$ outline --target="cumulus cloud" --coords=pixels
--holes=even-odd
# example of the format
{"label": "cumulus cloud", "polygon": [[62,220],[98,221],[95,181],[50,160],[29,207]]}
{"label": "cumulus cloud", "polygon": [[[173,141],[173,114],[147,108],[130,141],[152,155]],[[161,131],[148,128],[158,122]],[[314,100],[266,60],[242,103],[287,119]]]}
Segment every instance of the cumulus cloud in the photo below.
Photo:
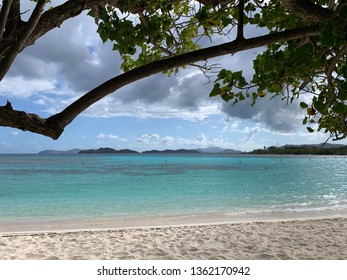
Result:
{"label": "cumulus cloud", "polygon": [[84,14],[76,18],[66,21],[62,26],[51,31],[35,43],[34,47],[28,47],[17,57],[7,76],[12,77],[23,76],[27,78],[43,79],[49,77],[54,77],[64,81],[75,95],[79,95],[88,91],[110,78],[120,73],[119,67],[120,63],[119,55],[115,52],[112,52],[112,45],[108,43],[103,44],[96,31],[97,27],[92,18],[88,16]]}
{"label": "cumulus cloud", "polygon": [[153,140],[155,141],[160,139],[160,136],[161,135],[153,133],[155,134],[147,134],[141,135],[138,139],[137,137],[136,142],[143,143],[148,143],[153,141]]}
{"label": "cumulus cloud", "polygon": [[0,95],[10,97],[22,98],[26,98],[45,92],[55,90],[56,85],[56,81],[52,80],[40,79],[28,79],[21,76],[16,77],[10,77],[3,80],[0,84]]}
{"label": "cumulus cloud", "polygon": [[111,134],[108,134],[100,133],[95,137],[97,138],[104,139],[108,138],[109,139],[119,139],[119,136]]}
{"label": "cumulus cloud", "polygon": [[166,144],[173,143],[175,140],[175,138],[171,136],[165,136],[161,141],[161,143]]}
{"label": "cumulus cloud", "polygon": [[108,140],[122,142],[128,142],[128,139],[125,138],[111,133],[109,134],[99,133],[96,137],[97,139]]}
{"label": "cumulus cloud", "polygon": [[234,143],[228,139],[223,137],[222,135],[217,137],[208,137],[203,132],[194,137],[188,138],[189,137],[184,137],[168,135],[162,137],[158,134],[154,133],[155,134],[145,134],[135,139],[136,143],[136,147],[144,150],[150,147],[156,147],[156,149],[171,149],[188,148],[192,149],[203,148],[212,146],[216,146],[224,148],[229,148],[234,147]]}

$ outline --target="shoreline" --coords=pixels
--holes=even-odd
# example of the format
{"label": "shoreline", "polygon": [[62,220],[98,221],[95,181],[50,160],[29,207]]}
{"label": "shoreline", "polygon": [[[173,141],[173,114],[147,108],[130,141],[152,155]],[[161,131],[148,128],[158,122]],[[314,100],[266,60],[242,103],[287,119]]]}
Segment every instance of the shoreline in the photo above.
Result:
{"label": "shoreline", "polygon": [[291,259],[347,259],[347,217],[334,217],[322,219],[317,218],[310,219],[275,221],[276,220],[196,225],[186,225],[150,227],[76,230],[39,232],[5,233],[0,234],[0,259],[14,260],[19,259],[27,260],[31,259],[42,260],[63,259],[67,260],[80,259],[96,260],[101,259],[138,259],[245,259],[249,260],[276,259],[286,260]]}
{"label": "shoreline", "polygon": [[347,218],[347,210],[339,211],[320,211],[298,212],[285,212],[250,214],[225,214],[221,213],[199,214],[166,215],[158,216],[143,216],[137,217],[133,216],[119,217],[89,218],[61,219],[45,221],[14,221],[8,222],[0,221],[0,236],[4,234],[15,234],[56,232],[63,233],[67,232],[90,231],[99,231],[125,229],[152,228],[190,226],[230,224],[262,222],[275,222],[290,221],[315,220],[341,218]]}

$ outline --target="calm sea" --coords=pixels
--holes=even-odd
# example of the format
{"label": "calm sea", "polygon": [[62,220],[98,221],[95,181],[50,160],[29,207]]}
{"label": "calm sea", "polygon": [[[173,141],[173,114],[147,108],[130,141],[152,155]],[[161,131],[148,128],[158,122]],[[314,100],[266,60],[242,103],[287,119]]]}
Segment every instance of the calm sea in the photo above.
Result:
{"label": "calm sea", "polygon": [[211,214],[242,215],[280,213],[298,213],[340,211],[347,211],[347,157],[299,156],[231,156],[199,155],[176,155],[162,154],[160,155],[6,155],[0,155],[0,222],[33,221],[45,221],[63,219],[118,217],[146,217],[153,216]]}

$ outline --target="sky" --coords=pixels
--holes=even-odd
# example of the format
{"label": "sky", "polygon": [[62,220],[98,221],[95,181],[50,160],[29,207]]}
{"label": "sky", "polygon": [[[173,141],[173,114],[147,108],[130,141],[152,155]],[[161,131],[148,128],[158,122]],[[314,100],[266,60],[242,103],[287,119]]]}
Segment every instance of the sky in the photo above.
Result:
{"label": "sky", "polygon": [[[270,99],[266,97],[262,98],[252,107],[251,100],[240,103],[233,107],[222,101],[220,97],[210,98],[209,94],[213,86],[197,68],[189,67],[170,77],[163,74],[158,74],[128,85],[94,104],[73,121],[57,141],[44,136],[7,127],[0,127],[0,153],[35,153],[46,149],[67,150],[75,148],[88,149],[103,147],[111,147],[117,149],[129,148],[139,151],[155,149],[159,150],[184,148],[191,149],[215,147],[245,151],[276,145],[321,143],[327,141],[328,135],[320,133],[309,133],[302,123],[304,112],[299,106],[299,100],[287,105],[279,98]],[[5,106],[7,99],[11,102],[14,109],[37,114],[45,118],[60,111],[85,93],[109,79],[122,73],[120,67],[121,61],[118,53],[113,51],[110,41],[103,44],[96,31],[97,27],[93,19],[84,13],[78,17],[67,21],[61,27],[51,31],[41,38],[32,46],[26,48],[16,59],[10,70],[0,84],[0,104]],[[236,54],[211,59],[208,63],[216,63],[235,71],[243,70],[245,77],[252,77],[252,61],[262,49],[254,49]],[[250,29],[245,33],[246,37],[264,34],[264,30]],[[231,38],[215,39],[214,44],[220,43]],[[63,1],[51,1],[54,6]],[[31,7],[22,6],[23,10]],[[347,141],[340,141],[342,145]]]}

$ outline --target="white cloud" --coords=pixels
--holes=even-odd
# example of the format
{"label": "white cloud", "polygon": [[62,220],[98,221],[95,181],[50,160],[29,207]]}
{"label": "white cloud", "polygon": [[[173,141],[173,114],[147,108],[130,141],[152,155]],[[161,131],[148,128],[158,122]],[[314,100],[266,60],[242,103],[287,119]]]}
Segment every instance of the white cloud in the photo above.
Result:
{"label": "white cloud", "polygon": [[175,142],[175,138],[171,136],[165,136],[161,141],[161,143],[166,144],[173,143]]}
{"label": "white cloud", "polygon": [[220,122],[223,126],[222,132],[232,132],[239,131],[239,125],[241,122],[241,121],[235,118],[232,118],[228,116],[224,116],[220,121]]}
{"label": "white cloud", "polygon": [[5,96],[8,98],[14,97],[19,98],[27,98],[41,93],[48,92],[55,90],[56,86],[56,80],[32,79],[28,79],[20,76],[18,77],[8,77],[1,81],[0,86],[0,95]]}
{"label": "white cloud", "polygon": [[178,149],[182,148],[193,149],[208,147],[212,146],[216,146],[224,148],[236,148],[233,142],[221,136],[215,137],[213,138],[207,137],[203,132],[195,137],[190,138],[177,136],[177,137],[172,136],[168,135],[161,137],[157,134],[145,134],[138,138],[136,138],[137,148],[144,150],[154,147],[161,150],[168,149]]}
{"label": "white cloud", "polygon": [[16,138],[17,137],[21,134],[20,133],[19,131],[14,131],[10,133],[10,137]]}
{"label": "white cloud", "polygon": [[247,136],[247,140],[245,141],[249,142],[253,140],[255,135],[262,130],[261,129],[261,128],[257,126],[251,128],[249,127],[245,127],[243,131],[244,133],[248,134]]}
{"label": "white cloud", "polygon": [[197,142],[204,143],[208,140],[207,139],[204,133],[199,134],[194,140]]}
{"label": "white cloud", "polygon": [[123,142],[127,142],[127,139],[119,136],[117,135],[111,134],[113,133],[109,134],[99,133],[96,137],[96,138],[101,139],[106,139],[115,140]]}
{"label": "white cloud", "polygon": [[160,139],[160,135],[155,133],[151,134],[147,134],[141,135],[138,139],[137,137],[136,142],[143,143],[148,143],[154,141],[152,140],[156,141]]}
{"label": "white cloud", "polygon": [[47,105],[46,101],[42,98],[39,99],[35,101],[33,101],[33,103],[39,105],[43,105],[41,106]]}
{"label": "white cloud", "polygon": [[107,139],[119,139],[119,136],[111,134],[108,134],[100,133],[95,137],[103,139],[109,138]]}

